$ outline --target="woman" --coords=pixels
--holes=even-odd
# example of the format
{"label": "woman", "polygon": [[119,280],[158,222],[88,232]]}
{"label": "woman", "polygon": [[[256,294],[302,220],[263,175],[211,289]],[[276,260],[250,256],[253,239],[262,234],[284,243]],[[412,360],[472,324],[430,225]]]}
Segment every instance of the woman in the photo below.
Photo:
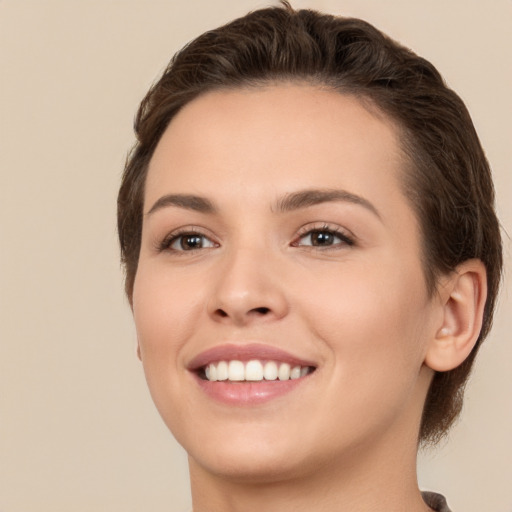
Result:
{"label": "woman", "polygon": [[178,53],[142,103],[136,121],[137,143],[127,163],[118,201],[118,221],[127,292],[137,326],[138,348],[152,396],[164,421],[188,453],[194,511],[310,510],[321,511],[402,511],[449,510],[443,497],[419,491],[415,472],[418,443],[434,444],[446,433],[460,412],[463,388],[479,348],[490,327],[501,271],[501,244],[490,171],[466,108],[456,94],[447,88],[435,68],[361,20],[337,18],[306,10],[294,11],[285,3],[282,8],[262,9],[199,37]]}

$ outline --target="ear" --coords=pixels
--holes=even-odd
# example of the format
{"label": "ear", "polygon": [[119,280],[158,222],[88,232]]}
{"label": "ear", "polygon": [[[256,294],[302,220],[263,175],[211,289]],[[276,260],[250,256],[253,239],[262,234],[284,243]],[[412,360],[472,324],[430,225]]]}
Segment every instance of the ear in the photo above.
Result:
{"label": "ear", "polygon": [[142,361],[141,350],[139,341],[137,341],[137,356],[140,361]]}
{"label": "ear", "polygon": [[441,321],[434,338],[429,345],[425,359],[425,365],[436,371],[449,371],[460,365],[470,354],[479,336],[482,324],[484,308],[487,295],[487,280],[485,266],[480,260],[472,259],[460,264],[453,273],[448,276],[441,286],[439,292],[442,310]]}

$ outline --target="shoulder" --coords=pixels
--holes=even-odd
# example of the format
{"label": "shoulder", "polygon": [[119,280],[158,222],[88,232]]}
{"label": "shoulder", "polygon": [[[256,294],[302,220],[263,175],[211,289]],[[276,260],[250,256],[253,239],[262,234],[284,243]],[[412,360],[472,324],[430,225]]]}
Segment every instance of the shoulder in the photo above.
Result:
{"label": "shoulder", "polygon": [[427,505],[437,512],[451,512],[451,510],[448,506],[446,500],[442,495],[432,492],[427,491],[423,491],[422,494],[423,499]]}

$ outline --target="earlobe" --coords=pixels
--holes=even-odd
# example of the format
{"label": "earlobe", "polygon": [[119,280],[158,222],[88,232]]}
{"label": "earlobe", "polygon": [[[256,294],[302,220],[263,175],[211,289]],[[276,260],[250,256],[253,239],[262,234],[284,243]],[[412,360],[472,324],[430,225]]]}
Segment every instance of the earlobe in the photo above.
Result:
{"label": "earlobe", "polygon": [[481,329],[484,309],[487,293],[487,283],[485,266],[480,260],[472,259],[460,264],[443,285],[441,293],[442,320],[428,348],[425,359],[425,365],[436,371],[449,371],[460,365],[470,354],[478,338]]}

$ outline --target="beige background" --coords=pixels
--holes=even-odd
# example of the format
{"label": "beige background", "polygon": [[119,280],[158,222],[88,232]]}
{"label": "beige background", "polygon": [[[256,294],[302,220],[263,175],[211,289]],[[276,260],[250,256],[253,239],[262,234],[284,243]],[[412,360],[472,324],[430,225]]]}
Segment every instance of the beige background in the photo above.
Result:
{"label": "beige background", "polygon": [[[149,0],[0,0],[0,491],[1,512],[186,511],[189,506],[186,458],[161,422],[149,398],[135,350],[135,336],[128,307],[123,296],[115,228],[115,198],[125,155],[133,140],[131,128],[134,111],[147,88],[177,49],[200,32],[268,3],[255,0]],[[364,18],[434,62],[468,105],[495,172],[499,211],[504,227],[512,234],[512,99],[512,0],[407,1],[363,0],[295,0],[294,5]],[[483,351],[468,390],[465,414],[447,445],[420,460],[421,486],[446,493],[455,512],[512,512],[512,399],[511,288],[510,277],[503,291],[494,331]],[[507,273],[511,273],[511,242],[506,240]]]}

